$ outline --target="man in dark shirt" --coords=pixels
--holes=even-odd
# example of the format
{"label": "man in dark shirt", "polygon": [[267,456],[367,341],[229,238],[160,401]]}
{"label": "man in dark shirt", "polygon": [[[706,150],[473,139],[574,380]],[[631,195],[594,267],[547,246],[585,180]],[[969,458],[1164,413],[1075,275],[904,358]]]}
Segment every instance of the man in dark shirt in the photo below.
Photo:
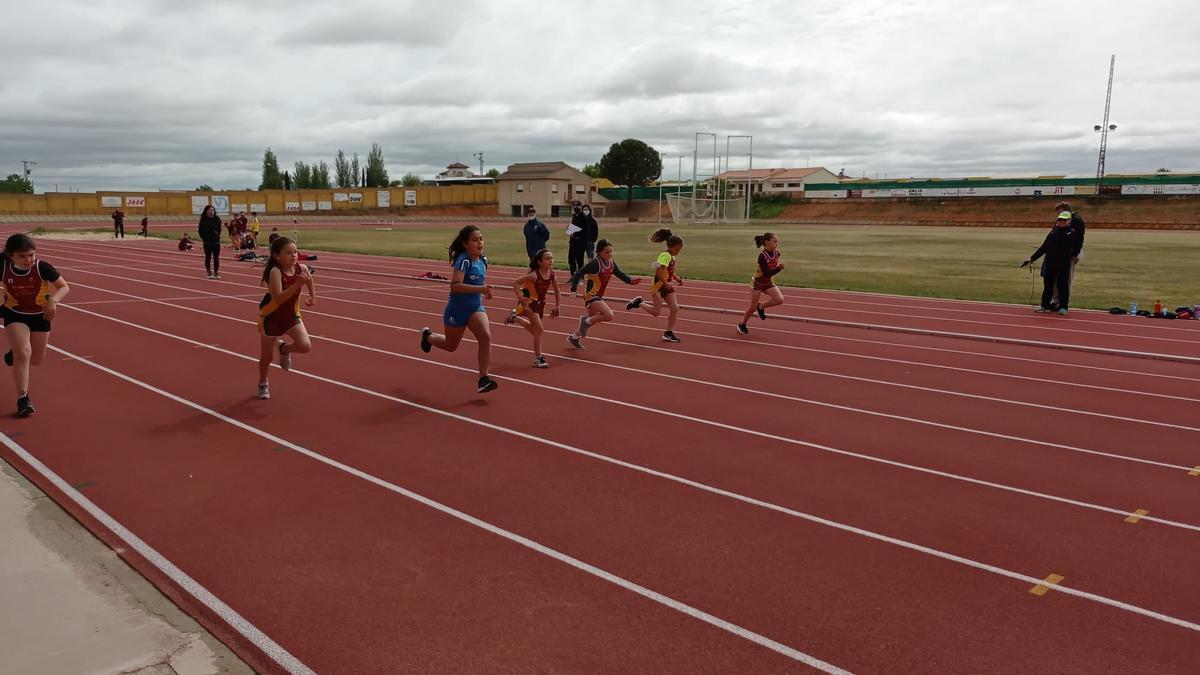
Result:
{"label": "man in dark shirt", "polygon": [[1044,278],[1043,292],[1040,304],[1034,311],[1041,312],[1055,311],[1051,308],[1052,298],[1057,287],[1059,299],[1058,313],[1065,316],[1068,312],[1071,286],[1070,271],[1072,259],[1077,257],[1079,237],[1071,225],[1071,212],[1064,211],[1059,214],[1054,227],[1047,235],[1043,243],[1032,256],[1022,263],[1023,268],[1045,255]]}
{"label": "man in dark shirt", "polygon": [[[1083,256],[1082,252],[1084,241],[1086,225],[1084,221],[1068,202],[1064,201],[1060,201],[1055,208],[1056,213],[1067,212],[1071,214],[1070,226],[1074,229],[1076,234],[1077,244],[1074,248],[1077,252],[1073,256],[1068,274],[1069,282],[1073,284],[1073,279],[1076,265]],[[1058,290],[1056,286],[1052,301],[1051,307],[1059,305]]]}
{"label": "man in dark shirt", "polygon": [[113,220],[114,228],[114,238],[121,237],[119,238],[124,238],[124,221],[125,215],[118,207],[112,214],[111,216]]}
{"label": "man in dark shirt", "polygon": [[537,218],[536,209],[530,208],[527,214],[527,221],[524,226],[523,232],[527,250],[528,257],[532,260],[537,252],[547,247],[547,243],[550,237],[549,231],[546,225]]}

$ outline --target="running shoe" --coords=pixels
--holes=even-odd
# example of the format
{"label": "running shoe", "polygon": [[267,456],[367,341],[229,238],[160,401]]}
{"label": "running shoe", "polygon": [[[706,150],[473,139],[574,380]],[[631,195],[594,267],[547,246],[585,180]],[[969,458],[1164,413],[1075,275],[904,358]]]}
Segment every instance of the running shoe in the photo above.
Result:
{"label": "running shoe", "polygon": [[219,273],[214,273],[213,275],[213,279],[217,279],[217,280],[221,279],[221,277]]}
{"label": "running shoe", "polygon": [[667,342],[678,343],[682,341],[671,331],[667,331],[663,333],[662,339]]}
{"label": "running shoe", "polygon": [[583,351],[584,347],[579,336],[573,335],[568,335],[566,339],[575,349]]}
{"label": "running shoe", "polygon": [[27,417],[32,415],[35,413],[35,409],[27,393],[19,397],[17,401],[17,417]]}
{"label": "running shoe", "polygon": [[508,315],[504,318],[504,323],[510,325],[515,323],[517,317],[517,313],[515,309],[510,311]]}
{"label": "running shoe", "polygon": [[1040,306],[1038,306],[1033,310],[1037,313],[1047,313],[1052,311],[1051,309],[1046,307]]}
{"label": "running shoe", "polygon": [[206,273],[207,279],[214,279],[214,275],[210,272],[208,272]]}
{"label": "running shoe", "polygon": [[421,333],[420,347],[423,352],[430,353],[432,345],[429,341],[429,337],[432,333],[431,329],[427,327],[424,327]]}
{"label": "running shoe", "polygon": [[4,362],[8,366],[13,366],[14,360],[13,350],[10,350],[5,353],[3,358]]}
{"label": "running shoe", "polygon": [[767,318],[765,311],[762,304],[758,304],[757,309],[757,313],[761,321],[762,320],[766,320]]}
{"label": "running shoe", "polygon": [[270,399],[271,395],[269,389],[269,384],[264,382],[258,385],[258,392],[257,397],[263,400]]}
{"label": "running shoe", "polygon": [[748,327],[746,323],[738,323],[737,326],[737,330],[739,334],[745,335],[749,333]]}
{"label": "running shoe", "polygon": [[1063,315],[1064,316],[1068,314],[1068,309],[1066,308],[1060,308],[1057,310],[1059,315]]}
{"label": "running shoe", "polygon": [[484,376],[479,379],[477,393],[486,393],[497,389],[498,383],[491,379],[490,377]]}
{"label": "running shoe", "polygon": [[536,356],[533,362],[533,367],[541,369],[545,369],[549,367],[549,366],[544,356]]}
{"label": "running shoe", "polygon": [[582,337],[585,337],[590,326],[587,315],[582,315],[579,320],[578,330],[576,334]]}
{"label": "running shoe", "polygon": [[631,310],[639,308],[643,303],[643,298],[639,296],[630,301],[626,306],[626,310]]}
{"label": "running shoe", "polygon": [[284,351],[285,341],[281,340],[278,342],[280,358],[279,359],[279,364],[282,370],[289,371],[292,365],[292,355]]}

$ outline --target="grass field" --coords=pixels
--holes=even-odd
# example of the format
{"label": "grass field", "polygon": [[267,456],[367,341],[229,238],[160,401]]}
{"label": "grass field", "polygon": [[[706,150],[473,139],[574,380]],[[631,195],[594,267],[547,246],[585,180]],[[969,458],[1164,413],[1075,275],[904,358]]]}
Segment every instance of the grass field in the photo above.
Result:
{"label": "grass field", "polygon": [[[776,278],[783,285],[1022,303],[1040,297],[1041,281],[1017,266],[1037,248],[1046,232],[1034,229],[782,225],[775,227],[787,269]],[[1169,307],[1200,302],[1200,232],[1117,230],[1088,230],[1085,256],[1077,268],[1073,307],[1106,308],[1135,300],[1144,307],[1160,300]],[[398,226],[392,230],[301,230],[300,237],[304,249],[431,258],[430,270],[438,271],[457,226],[449,223],[436,226]],[[679,260],[679,272],[686,277],[745,282],[749,279],[756,258],[752,238],[759,230],[751,226],[691,226],[677,230],[687,241]],[[617,261],[631,274],[646,275],[659,246],[646,241],[653,224],[602,224],[602,235],[615,243]],[[487,256],[495,264],[520,265],[525,263],[524,243],[519,228],[511,225],[485,225]],[[551,248],[556,257],[556,267],[566,268],[566,237],[552,225]]]}

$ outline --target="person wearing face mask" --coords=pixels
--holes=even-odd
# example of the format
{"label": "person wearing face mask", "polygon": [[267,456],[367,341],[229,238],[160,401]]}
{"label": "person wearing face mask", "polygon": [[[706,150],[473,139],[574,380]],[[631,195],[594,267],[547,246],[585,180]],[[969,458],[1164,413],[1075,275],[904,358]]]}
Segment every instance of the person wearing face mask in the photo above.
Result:
{"label": "person wearing face mask", "polygon": [[550,237],[550,233],[546,225],[537,218],[536,209],[530,208],[527,213],[527,221],[524,226],[523,232],[524,234],[528,257],[532,260],[541,250],[547,248],[547,243]]}
{"label": "person wearing face mask", "polygon": [[1052,297],[1057,287],[1059,304],[1057,310],[1060,315],[1068,314],[1071,287],[1070,270],[1072,259],[1079,253],[1078,235],[1072,223],[1072,214],[1066,210],[1059,214],[1054,227],[1048,234],[1043,243],[1032,256],[1024,261],[1021,266],[1026,267],[1044,255],[1046,256],[1046,272],[1044,276],[1044,287],[1041,301],[1035,311],[1041,313],[1054,311],[1051,307]]}
{"label": "person wearing face mask", "polygon": [[599,239],[598,226],[597,220],[593,217],[590,206],[584,204],[581,209],[583,235],[586,255],[589,261],[594,260],[596,253],[596,243]]}
{"label": "person wearing face mask", "polygon": [[587,247],[586,230],[586,221],[582,212],[582,206],[579,202],[575,202],[570,226],[566,230],[568,237],[568,263],[572,276],[584,265],[584,255]]}

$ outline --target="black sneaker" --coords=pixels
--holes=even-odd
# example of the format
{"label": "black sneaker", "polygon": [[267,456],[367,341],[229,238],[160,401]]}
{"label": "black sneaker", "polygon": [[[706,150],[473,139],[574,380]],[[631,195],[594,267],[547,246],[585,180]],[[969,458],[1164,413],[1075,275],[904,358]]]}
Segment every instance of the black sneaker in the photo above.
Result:
{"label": "black sneaker", "polygon": [[27,394],[19,397],[17,401],[17,417],[27,417],[32,415],[35,413],[35,409],[31,402],[30,398]]}
{"label": "black sneaker", "polygon": [[746,323],[738,323],[737,326],[737,330],[739,334],[745,335],[749,333],[748,327]]}
{"label": "black sneaker", "polygon": [[477,393],[486,393],[497,389],[498,383],[491,379],[490,377],[484,376],[479,379]]}
{"label": "black sneaker", "polygon": [[9,367],[13,366],[14,358],[13,352],[14,351],[10,350],[5,353],[3,358],[5,365],[9,366]]}
{"label": "black sneaker", "polygon": [[428,353],[430,352],[432,346],[428,339],[432,332],[430,328],[424,327],[421,333],[420,347],[423,352]]}
{"label": "black sneaker", "polygon": [[667,342],[678,343],[682,341],[671,331],[667,331],[663,333],[662,339]]}
{"label": "black sneaker", "polygon": [[757,309],[757,313],[761,321],[762,320],[766,320],[767,318],[765,311],[762,304],[758,304]]}
{"label": "black sneaker", "polygon": [[639,308],[643,303],[643,298],[639,296],[628,302],[626,306],[626,310],[631,310]]}
{"label": "black sneaker", "polygon": [[549,366],[544,356],[536,356],[533,362],[533,367],[540,369],[545,369],[549,367]]}
{"label": "black sneaker", "polygon": [[570,335],[565,339],[570,343],[572,347],[578,350],[583,350],[584,348],[580,338],[574,335]]}

